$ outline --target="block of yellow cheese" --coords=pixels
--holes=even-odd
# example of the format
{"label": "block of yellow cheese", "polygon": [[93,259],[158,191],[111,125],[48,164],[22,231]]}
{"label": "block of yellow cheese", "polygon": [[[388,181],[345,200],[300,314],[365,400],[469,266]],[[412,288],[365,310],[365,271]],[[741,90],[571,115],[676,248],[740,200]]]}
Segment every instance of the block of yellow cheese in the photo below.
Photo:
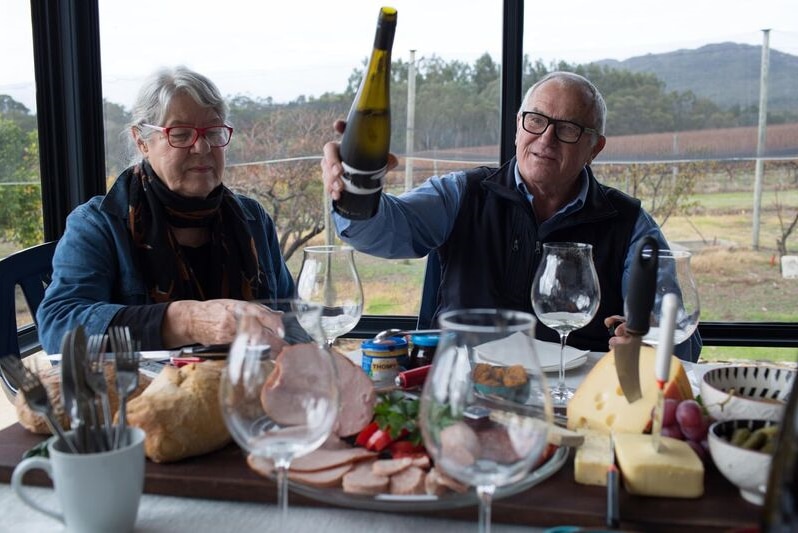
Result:
{"label": "block of yellow cheese", "polygon": [[[641,346],[639,367],[642,398],[630,404],[624,396],[617,375],[614,352],[610,352],[600,359],[577,389],[574,396],[567,405],[568,429],[588,428],[606,432],[642,433],[650,426],[652,409],[657,399],[657,389],[654,370],[655,350],[647,346]],[[681,363],[676,357],[672,357],[670,368],[670,376],[665,388],[665,397],[679,400],[693,398],[692,390],[687,376]]]}
{"label": "block of yellow cheese", "polygon": [[614,439],[616,456],[626,491],[636,495],[683,498],[697,498],[702,496],[704,491],[704,468],[702,462],[687,442],[662,436],[660,451],[655,451],[652,445],[651,435],[635,434],[615,434]]}
{"label": "block of yellow cheese", "polygon": [[612,461],[612,455],[610,447],[610,435],[593,430],[578,430],[584,437],[584,442],[576,451],[574,462],[574,478],[577,483],[590,485],[607,486],[607,473]]}

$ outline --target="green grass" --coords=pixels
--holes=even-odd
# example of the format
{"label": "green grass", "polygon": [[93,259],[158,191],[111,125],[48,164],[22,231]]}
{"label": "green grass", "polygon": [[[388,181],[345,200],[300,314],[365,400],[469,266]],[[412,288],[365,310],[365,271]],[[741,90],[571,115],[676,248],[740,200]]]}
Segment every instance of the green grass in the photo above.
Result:
{"label": "green grass", "polygon": [[766,361],[792,363],[798,362],[798,348],[770,348],[748,347],[706,346],[704,346],[701,353],[701,360],[706,362],[719,361]]}

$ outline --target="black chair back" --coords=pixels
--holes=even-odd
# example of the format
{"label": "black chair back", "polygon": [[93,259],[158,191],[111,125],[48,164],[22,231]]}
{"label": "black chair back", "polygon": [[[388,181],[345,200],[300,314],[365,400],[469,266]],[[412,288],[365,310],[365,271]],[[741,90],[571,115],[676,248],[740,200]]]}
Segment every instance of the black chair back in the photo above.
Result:
{"label": "black chair back", "polygon": [[[45,290],[51,279],[52,273],[52,259],[57,241],[52,241],[25,249],[12,254],[0,260],[0,357],[10,356],[21,357],[37,351],[40,347],[37,330],[36,312],[43,298]],[[33,325],[18,329],[16,316],[17,312],[15,291],[16,285],[20,287],[33,319]],[[0,370],[0,377],[5,385],[14,393],[17,389]]]}

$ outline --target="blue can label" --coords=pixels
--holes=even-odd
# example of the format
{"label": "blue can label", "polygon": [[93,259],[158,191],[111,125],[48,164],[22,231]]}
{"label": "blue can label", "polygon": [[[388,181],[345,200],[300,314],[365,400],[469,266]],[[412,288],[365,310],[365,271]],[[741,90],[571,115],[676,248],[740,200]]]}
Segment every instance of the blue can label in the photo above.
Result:
{"label": "blue can label", "polygon": [[397,374],[409,368],[409,359],[406,340],[400,342],[387,342],[378,344],[371,341],[363,341],[362,348],[361,368],[377,384],[393,384]]}

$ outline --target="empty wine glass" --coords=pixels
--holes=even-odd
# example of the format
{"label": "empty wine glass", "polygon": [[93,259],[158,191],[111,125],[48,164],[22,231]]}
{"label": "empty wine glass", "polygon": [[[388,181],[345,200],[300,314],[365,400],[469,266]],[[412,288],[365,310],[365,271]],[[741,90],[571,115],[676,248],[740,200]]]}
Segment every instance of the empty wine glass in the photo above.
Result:
{"label": "empty wine glass", "polygon": [[573,397],[574,389],[567,387],[565,381],[564,351],[569,333],[585,326],[595,317],[600,303],[600,287],[592,256],[592,244],[561,242],[543,244],[543,255],[534,279],[531,296],[533,308],[539,321],[558,332],[561,346],[558,379],[558,385],[550,392],[555,405],[565,405]]}
{"label": "empty wine glass", "polygon": [[655,298],[651,314],[649,331],[643,338],[643,342],[652,345],[657,345],[659,341],[659,327],[662,311],[662,302],[664,295],[670,292],[675,294],[677,298],[677,307],[676,324],[674,332],[674,345],[680,344],[689,338],[695,331],[699,323],[700,309],[700,301],[696,282],[692,272],[690,261],[692,253],[685,250],[668,250],[660,249],[658,253],[658,268]]}
{"label": "empty wine glass", "polygon": [[272,461],[276,472],[281,520],[286,521],[288,507],[287,474],[291,461],[316,449],[327,439],[336,420],[339,404],[339,396],[335,367],[320,330],[321,305],[297,300],[265,300],[258,303],[242,303],[238,310],[238,328],[227,359],[220,386],[220,400],[226,424],[236,442],[249,453]]}
{"label": "empty wine glass", "polygon": [[530,314],[517,311],[489,309],[447,311],[439,317],[441,332],[437,351],[421,396],[419,421],[425,445],[438,468],[448,475],[466,484],[475,486],[480,501],[479,531],[490,531],[492,498],[496,488],[520,480],[534,467],[546,445],[548,429],[553,420],[553,410],[545,377],[540,368],[534,345],[535,318]]}
{"label": "empty wine glass", "polygon": [[354,261],[353,248],[346,246],[325,245],[305,247],[303,251],[303,261],[297,281],[297,294],[299,298],[322,305],[321,327],[328,346],[332,346],[336,338],[352,330],[357,324],[363,312],[363,290]]}

